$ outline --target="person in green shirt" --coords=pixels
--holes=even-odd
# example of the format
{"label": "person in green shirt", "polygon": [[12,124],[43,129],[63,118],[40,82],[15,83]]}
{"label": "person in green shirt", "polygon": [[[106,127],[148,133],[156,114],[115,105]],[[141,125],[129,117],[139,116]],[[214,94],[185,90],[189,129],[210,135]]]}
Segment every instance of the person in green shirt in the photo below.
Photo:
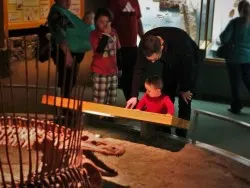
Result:
{"label": "person in green shirt", "polygon": [[239,91],[240,81],[242,80],[249,92],[250,90],[250,5],[248,1],[242,0],[238,5],[239,17],[232,19],[227,26],[220,36],[221,44],[225,44],[233,42],[234,46],[232,53],[226,58],[226,61],[230,83],[232,96],[231,106],[228,110],[233,113],[236,114],[240,113],[243,107],[242,103],[241,103],[239,95]]}
{"label": "person in green shirt", "polygon": [[90,36],[90,32],[94,29],[93,25],[85,23],[78,17],[72,13],[69,9],[71,4],[71,0],[55,0],[55,2],[52,6],[48,18],[48,24],[49,30],[51,34],[52,52],[52,58],[57,67],[58,75],[58,85],[61,89],[61,93],[62,97],[69,98],[73,87],[75,84],[77,76],[77,70],[78,64],[82,61],[85,52],[91,49],[90,41],[89,40]]}
{"label": "person in green shirt", "polygon": [[[70,98],[72,90],[76,83],[79,64],[80,64],[84,56],[85,52],[91,49],[90,40],[90,34],[93,29],[94,31],[94,25],[86,23],[80,18],[78,17],[69,10],[71,4],[71,0],[55,0],[55,2],[52,6],[48,18],[48,23],[49,31],[51,34],[51,48],[52,46],[51,56],[57,68],[57,73],[58,77],[57,81],[57,85],[61,90],[61,96],[65,98]],[[61,117],[64,117],[68,115],[73,117],[73,112],[65,108],[62,112]],[[68,122],[65,122],[70,124],[72,118],[68,118]]]}

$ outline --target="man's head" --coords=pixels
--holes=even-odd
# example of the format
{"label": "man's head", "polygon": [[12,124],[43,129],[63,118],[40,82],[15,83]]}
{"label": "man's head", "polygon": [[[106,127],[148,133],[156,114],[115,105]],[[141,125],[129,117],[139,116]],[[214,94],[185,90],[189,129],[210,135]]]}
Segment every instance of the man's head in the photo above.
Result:
{"label": "man's head", "polygon": [[71,5],[71,0],[56,0],[54,1],[62,7],[66,9],[69,9]]}
{"label": "man's head", "polygon": [[163,49],[163,41],[160,37],[152,35],[145,35],[142,39],[139,46],[143,54],[149,61],[153,62],[153,63],[161,58],[162,51]]}
{"label": "man's head", "polygon": [[145,86],[147,95],[151,97],[159,97],[161,94],[161,92],[163,85],[162,79],[158,76],[154,76],[147,78],[145,82]]}

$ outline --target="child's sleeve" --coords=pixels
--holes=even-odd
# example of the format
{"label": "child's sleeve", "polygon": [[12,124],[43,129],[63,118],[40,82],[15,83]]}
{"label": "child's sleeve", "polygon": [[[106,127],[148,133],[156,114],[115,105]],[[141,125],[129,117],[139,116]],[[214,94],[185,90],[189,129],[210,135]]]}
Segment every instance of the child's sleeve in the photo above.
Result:
{"label": "child's sleeve", "polygon": [[94,31],[91,33],[90,40],[93,51],[99,53],[103,54],[106,46],[108,42],[109,36],[105,35],[104,34],[100,36]]}
{"label": "child's sleeve", "polygon": [[136,107],[136,109],[141,110],[143,110],[145,107],[146,103],[146,99],[145,94],[139,101]]}
{"label": "child's sleeve", "polygon": [[167,113],[173,115],[174,115],[174,112],[175,110],[173,102],[171,101],[169,97],[165,97],[164,103],[165,103],[167,109]]}

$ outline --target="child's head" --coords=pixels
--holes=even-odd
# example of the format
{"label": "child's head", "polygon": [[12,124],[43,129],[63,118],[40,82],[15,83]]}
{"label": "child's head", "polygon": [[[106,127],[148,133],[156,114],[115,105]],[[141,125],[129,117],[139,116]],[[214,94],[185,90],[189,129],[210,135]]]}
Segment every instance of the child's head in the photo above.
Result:
{"label": "child's head", "polygon": [[101,31],[103,31],[110,23],[111,25],[112,19],[113,21],[113,16],[112,12],[108,9],[104,8],[99,8],[96,13],[95,16],[94,21],[97,29]]}
{"label": "child's head", "polygon": [[89,11],[85,13],[83,19],[83,20],[86,24],[93,25],[94,25],[94,18],[95,14],[93,12]]}
{"label": "child's head", "polygon": [[161,92],[163,85],[162,79],[158,76],[153,76],[148,78],[147,78],[145,82],[145,86],[147,95],[149,95],[151,97],[159,97],[161,94]]}

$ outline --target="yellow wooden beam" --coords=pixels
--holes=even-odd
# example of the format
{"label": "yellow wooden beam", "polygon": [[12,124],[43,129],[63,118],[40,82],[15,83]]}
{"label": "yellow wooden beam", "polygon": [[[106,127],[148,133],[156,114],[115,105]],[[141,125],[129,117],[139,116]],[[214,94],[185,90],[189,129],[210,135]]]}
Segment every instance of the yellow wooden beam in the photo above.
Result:
{"label": "yellow wooden beam", "polygon": [[142,111],[131,109],[129,109],[107,105],[100,104],[71,99],[64,98],[51,96],[43,95],[42,100],[42,104],[52,105],[53,106],[67,108],[77,110],[81,105],[81,111],[85,113],[96,114],[102,115],[119,117],[149,122],[154,123],[156,123],[169,126],[177,127],[185,129],[189,129],[189,126],[190,122],[170,115],[153,113]]}

